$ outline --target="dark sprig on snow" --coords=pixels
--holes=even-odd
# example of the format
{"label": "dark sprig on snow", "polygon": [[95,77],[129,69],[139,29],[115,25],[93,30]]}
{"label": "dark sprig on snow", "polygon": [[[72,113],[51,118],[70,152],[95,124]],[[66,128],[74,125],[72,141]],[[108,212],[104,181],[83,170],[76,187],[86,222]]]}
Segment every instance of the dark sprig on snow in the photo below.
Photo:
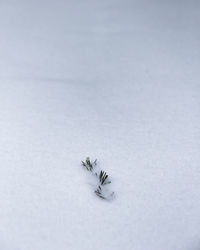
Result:
{"label": "dark sprig on snow", "polygon": [[101,185],[104,185],[112,183],[110,182],[112,181],[108,181],[108,175],[105,173],[107,172],[101,171],[99,175],[99,180]]}
{"label": "dark sprig on snow", "polygon": [[89,171],[93,171],[94,167],[96,164],[97,160],[96,160],[93,162],[91,162],[89,157],[87,157],[85,161],[86,162],[82,161],[82,165]]}
{"label": "dark sprig on snow", "polygon": [[110,200],[114,197],[114,192],[110,193],[107,188],[105,188],[103,187],[107,184],[110,184],[111,182],[108,178],[108,176],[106,172],[101,170],[99,174],[95,171],[94,173],[94,168],[97,164],[97,160],[96,160],[93,162],[91,161],[89,157],[87,157],[85,161],[86,162],[82,161],[82,167],[83,165],[86,169],[88,171],[92,172],[93,175],[97,176],[98,180],[99,178],[99,183],[97,188],[94,192],[97,196],[101,198],[101,199]]}
{"label": "dark sprig on snow", "polygon": [[101,186],[97,186],[99,187],[94,191],[97,196],[103,199],[107,199],[102,195],[102,190]]}

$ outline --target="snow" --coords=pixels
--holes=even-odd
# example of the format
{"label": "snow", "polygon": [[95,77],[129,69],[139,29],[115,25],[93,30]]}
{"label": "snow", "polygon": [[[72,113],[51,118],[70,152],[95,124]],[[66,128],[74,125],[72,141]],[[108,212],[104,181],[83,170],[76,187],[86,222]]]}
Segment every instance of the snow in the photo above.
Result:
{"label": "snow", "polygon": [[[200,203],[199,194],[200,186],[199,155],[200,141],[200,82],[199,67],[200,49],[199,45],[200,37],[200,2],[196,0],[169,1],[145,0],[104,0],[66,1],[0,0],[0,177],[0,249],[9,250],[121,250],[200,250]],[[113,201],[107,202],[96,197],[87,174],[79,163],[88,156],[98,160],[99,167],[107,172],[112,180],[111,188],[117,195]]]}

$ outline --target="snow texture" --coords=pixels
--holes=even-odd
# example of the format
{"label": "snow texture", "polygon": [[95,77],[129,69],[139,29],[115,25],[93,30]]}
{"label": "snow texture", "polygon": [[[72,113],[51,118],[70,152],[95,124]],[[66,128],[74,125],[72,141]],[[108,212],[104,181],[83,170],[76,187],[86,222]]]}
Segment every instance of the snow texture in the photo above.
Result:
{"label": "snow texture", "polygon": [[[0,0],[0,194],[0,249],[5,250],[174,250],[200,250],[200,245],[200,90],[200,0],[160,0],[73,0],[28,0]],[[99,199],[91,190],[87,174],[80,164],[87,156],[98,160],[101,169],[105,170],[112,178],[112,187],[116,195],[114,201],[108,202]]]}

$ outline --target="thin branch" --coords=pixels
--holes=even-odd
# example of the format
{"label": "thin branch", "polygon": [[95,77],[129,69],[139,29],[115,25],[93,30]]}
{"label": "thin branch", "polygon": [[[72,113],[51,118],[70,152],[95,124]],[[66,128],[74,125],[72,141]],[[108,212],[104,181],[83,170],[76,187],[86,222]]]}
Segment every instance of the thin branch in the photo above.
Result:
{"label": "thin branch", "polygon": [[97,189],[94,192],[97,196],[101,198],[101,199],[110,200],[114,197],[114,192],[110,193],[108,193],[107,189],[104,188],[104,186],[111,183],[111,182],[108,177],[108,174],[104,171],[101,170],[99,175],[97,172],[94,172],[95,167],[97,164],[97,160],[96,160],[93,162],[91,161],[89,157],[87,157],[85,161],[86,162],[82,161],[82,165],[86,170],[90,172],[97,177],[99,181]]}

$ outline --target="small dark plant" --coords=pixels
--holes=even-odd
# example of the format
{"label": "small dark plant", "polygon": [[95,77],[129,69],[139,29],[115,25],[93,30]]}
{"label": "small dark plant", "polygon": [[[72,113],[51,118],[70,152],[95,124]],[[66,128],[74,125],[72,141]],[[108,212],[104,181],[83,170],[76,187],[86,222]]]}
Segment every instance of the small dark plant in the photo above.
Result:
{"label": "small dark plant", "polygon": [[96,160],[93,162],[91,162],[89,157],[87,157],[85,161],[86,162],[82,161],[82,164],[87,170],[92,172],[94,168],[94,167],[96,164],[97,160]]}
{"label": "small dark plant", "polygon": [[101,186],[97,186],[99,187],[94,191],[97,196],[103,199],[105,199],[105,198],[102,194],[102,190]]}
{"label": "small dark plant", "polygon": [[107,180],[108,176],[106,173],[107,172],[101,171],[99,176],[100,184],[103,185],[109,184],[112,182]]}
{"label": "small dark plant", "polygon": [[108,176],[106,172],[101,170],[99,174],[95,171],[95,167],[97,164],[97,160],[96,160],[93,162],[91,161],[89,157],[87,157],[85,161],[86,162],[82,161],[82,166],[88,171],[89,171],[98,178],[98,182],[99,181],[97,189],[94,192],[97,196],[103,199],[107,200],[111,200],[114,196],[114,192],[110,193],[109,191],[108,193],[108,189],[105,189],[104,186],[111,183],[111,182],[108,178]]}

